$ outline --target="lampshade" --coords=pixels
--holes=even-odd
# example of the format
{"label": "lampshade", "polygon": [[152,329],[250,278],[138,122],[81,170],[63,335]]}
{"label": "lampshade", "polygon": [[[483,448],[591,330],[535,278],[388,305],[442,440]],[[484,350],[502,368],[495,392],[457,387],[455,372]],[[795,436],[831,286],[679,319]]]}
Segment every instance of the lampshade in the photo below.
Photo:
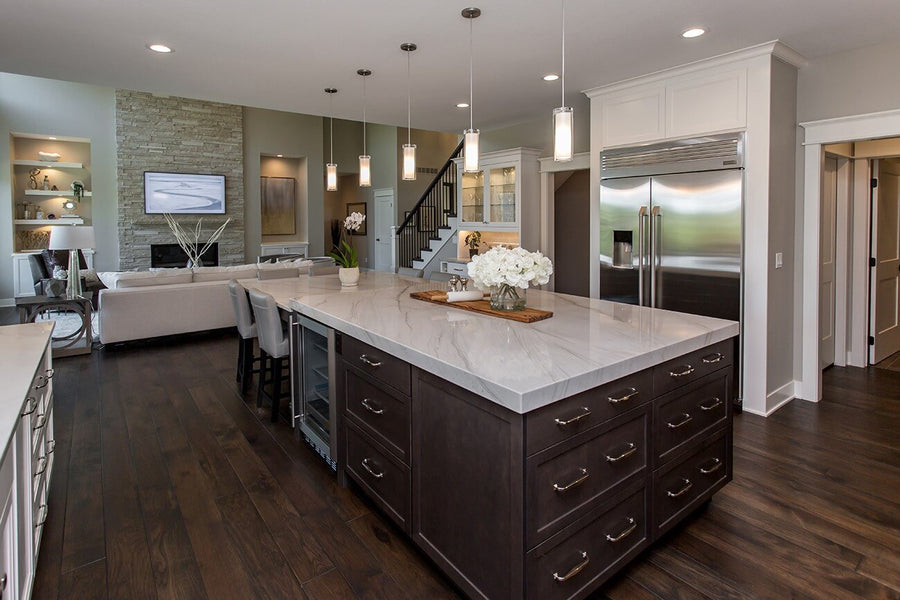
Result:
{"label": "lampshade", "polygon": [[326,191],[337,191],[337,165],[334,163],[326,163]]}
{"label": "lampshade", "polygon": [[49,250],[67,250],[93,248],[95,244],[94,226],[81,226],[63,225],[61,226],[52,226],[50,229]]}
{"label": "lampshade", "polygon": [[402,180],[410,181],[416,179],[416,161],[415,157],[416,149],[416,145],[412,144],[403,144],[402,148],[403,152],[402,173]]}
{"label": "lampshade", "polygon": [[570,107],[563,106],[553,109],[554,160],[557,162],[566,162],[573,160],[573,137],[572,133],[573,125],[573,109]]}
{"label": "lampshade", "polygon": [[359,155],[359,187],[367,187],[371,186],[371,174],[370,165],[371,157],[368,155]]}
{"label": "lampshade", "polygon": [[464,172],[479,172],[479,130],[475,129],[468,129],[464,131]]}

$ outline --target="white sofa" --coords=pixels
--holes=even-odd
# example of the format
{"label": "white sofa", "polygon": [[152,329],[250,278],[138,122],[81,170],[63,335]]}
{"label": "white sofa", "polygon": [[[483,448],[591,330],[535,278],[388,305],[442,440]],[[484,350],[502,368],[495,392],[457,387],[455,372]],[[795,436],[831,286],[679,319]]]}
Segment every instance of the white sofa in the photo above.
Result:
{"label": "white sofa", "polygon": [[256,264],[231,267],[202,267],[195,269],[169,269],[147,272],[99,273],[99,277],[107,287],[99,292],[99,329],[100,341],[105,344],[231,327],[236,326],[234,311],[228,289],[228,281],[232,279],[250,279],[259,277],[259,271],[274,271],[283,270],[293,276],[307,271],[309,262]]}

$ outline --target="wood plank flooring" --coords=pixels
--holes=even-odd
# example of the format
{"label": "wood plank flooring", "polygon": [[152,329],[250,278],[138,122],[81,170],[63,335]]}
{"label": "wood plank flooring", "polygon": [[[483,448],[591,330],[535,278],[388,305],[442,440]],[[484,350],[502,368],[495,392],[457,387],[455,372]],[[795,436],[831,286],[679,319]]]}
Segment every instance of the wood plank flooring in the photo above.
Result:
{"label": "wood plank flooring", "polygon": [[[57,456],[33,599],[137,599],[456,599],[462,597],[392,525],[352,490],[339,488],[330,470],[308,449],[297,443],[286,424],[268,424],[266,410],[256,410],[254,394],[242,399],[234,381],[237,344],[233,336],[215,334],[57,360],[56,399]],[[837,599],[900,599],[900,372],[832,368],[825,373],[825,396],[819,405],[795,401],[767,419],[744,413],[735,419],[735,478],[709,505],[638,559],[593,597],[600,600]]]}

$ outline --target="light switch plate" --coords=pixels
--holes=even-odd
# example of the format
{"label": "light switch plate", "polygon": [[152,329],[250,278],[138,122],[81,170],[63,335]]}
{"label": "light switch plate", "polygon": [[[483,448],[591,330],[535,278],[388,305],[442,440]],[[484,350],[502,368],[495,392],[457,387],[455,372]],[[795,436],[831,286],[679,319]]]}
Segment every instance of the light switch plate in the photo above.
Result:
{"label": "light switch plate", "polygon": [[778,251],[775,255],[775,269],[779,269],[783,267],[783,253]]}

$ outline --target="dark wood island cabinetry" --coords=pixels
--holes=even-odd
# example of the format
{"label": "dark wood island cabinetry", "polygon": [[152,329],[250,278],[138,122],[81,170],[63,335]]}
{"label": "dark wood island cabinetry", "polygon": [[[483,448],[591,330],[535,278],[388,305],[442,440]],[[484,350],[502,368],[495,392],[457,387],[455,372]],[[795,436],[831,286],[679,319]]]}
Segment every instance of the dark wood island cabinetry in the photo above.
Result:
{"label": "dark wood island cabinetry", "polygon": [[584,598],[659,537],[703,503],[731,479],[732,391],[734,340],[728,339],[521,415],[345,334],[338,369],[339,437],[338,476],[351,478],[470,598],[547,600]]}

